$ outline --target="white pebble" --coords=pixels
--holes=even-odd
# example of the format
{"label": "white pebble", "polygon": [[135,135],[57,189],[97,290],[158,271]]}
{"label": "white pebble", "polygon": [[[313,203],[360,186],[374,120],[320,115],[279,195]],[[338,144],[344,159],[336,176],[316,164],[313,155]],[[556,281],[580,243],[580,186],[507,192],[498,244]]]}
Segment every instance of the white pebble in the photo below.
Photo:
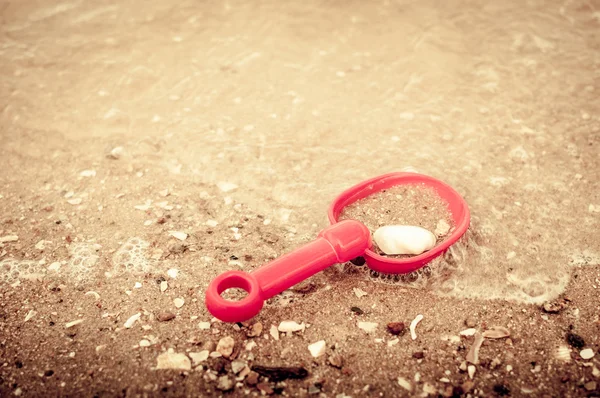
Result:
{"label": "white pebble", "polygon": [[184,299],[180,298],[175,298],[173,301],[173,302],[176,307],[177,308],[181,308],[184,304],[185,303]]}
{"label": "white pebble", "polygon": [[134,288],[138,289],[142,287],[142,284],[139,282],[135,282],[134,287]]}
{"label": "white pebble", "polygon": [[367,292],[364,291],[359,288],[353,288],[353,290],[355,294],[358,298],[360,298],[367,295]]}
{"label": "white pebble", "polygon": [[167,281],[161,281],[160,285],[160,289],[162,293],[163,292],[167,290],[168,286],[168,285]]}
{"label": "white pebble", "polygon": [[216,227],[218,224],[218,222],[214,220],[209,220],[205,222],[205,226],[206,225],[210,227]]}
{"label": "white pebble", "polygon": [[278,332],[295,332],[300,331],[305,329],[305,323],[299,324],[294,321],[283,321],[279,324],[278,328]]}
{"label": "white pebble", "polygon": [[143,339],[138,343],[140,347],[149,347],[151,345],[150,341],[146,339]]}
{"label": "white pebble", "polygon": [[189,356],[192,360],[194,366],[195,366],[201,362],[206,361],[209,357],[209,351],[207,350],[202,350],[204,351],[196,352],[191,352],[190,351]]}
{"label": "white pebble", "polygon": [[377,329],[378,325],[378,323],[368,322],[358,322],[358,327],[368,333],[372,333],[373,332]]}
{"label": "white pebble", "polygon": [[324,354],[326,350],[326,342],[323,340],[321,340],[309,345],[308,348],[309,351],[314,358],[316,358]]}
{"label": "white pebble", "polygon": [[210,329],[211,325],[210,322],[199,322],[198,327],[202,330],[206,330]]}
{"label": "white pebble", "polygon": [[168,276],[173,279],[177,278],[179,270],[172,268],[168,270],[167,273]]}
{"label": "white pebble", "polygon": [[75,198],[67,200],[68,203],[72,205],[78,205],[82,203],[82,198]]}
{"label": "white pebble", "polygon": [[186,233],[178,231],[169,231],[169,234],[177,239],[182,241],[186,239],[188,236]]}
{"label": "white pebble", "polygon": [[412,384],[406,379],[402,377],[398,377],[397,381],[400,386],[409,392],[412,391]]}
{"label": "white pebble", "polygon": [[67,328],[67,329],[80,324],[83,322],[83,319],[77,319],[79,320],[72,321],[65,324],[65,328]]}
{"label": "white pebble", "polygon": [[412,340],[416,340],[417,338],[416,332],[415,331],[416,327],[421,320],[423,319],[423,315],[420,314],[415,317],[415,319],[411,322],[410,327],[410,332]]}
{"label": "white pebble", "polygon": [[477,329],[473,328],[469,328],[464,330],[459,333],[461,336],[465,336],[469,337],[470,336],[474,336],[477,331]]}
{"label": "white pebble", "polygon": [[236,184],[228,182],[219,182],[217,185],[219,189],[223,192],[230,192],[235,190],[239,187]]}
{"label": "white pebble", "polygon": [[408,254],[418,255],[434,247],[436,242],[436,238],[434,234],[427,230],[417,226],[399,225],[383,226],[374,232],[373,237],[378,247],[387,255]]}
{"label": "white pebble", "polygon": [[9,236],[0,237],[0,243],[13,242],[18,241],[18,236],[14,235],[7,235]]}
{"label": "white pebble", "polygon": [[80,176],[85,177],[95,177],[96,175],[96,171],[94,170],[84,170],[80,172]]}
{"label": "white pebble", "polygon": [[582,350],[580,353],[581,358],[585,359],[586,360],[593,358],[595,354],[591,348],[589,348]]}

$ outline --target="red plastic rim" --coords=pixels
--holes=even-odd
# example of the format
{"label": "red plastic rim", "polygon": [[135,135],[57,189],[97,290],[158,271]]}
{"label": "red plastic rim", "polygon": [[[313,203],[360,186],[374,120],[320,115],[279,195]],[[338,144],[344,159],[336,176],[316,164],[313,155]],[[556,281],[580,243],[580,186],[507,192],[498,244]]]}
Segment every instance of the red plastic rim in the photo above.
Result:
{"label": "red plastic rim", "polygon": [[374,193],[399,185],[420,185],[433,188],[440,197],[447,202],[449,210],[455,223],[455,229],[448,238],[430,250],[414,257],[400,259],[385,257],[377,254],[369,249],[363,254],[369,268],[379,272],[397,274],[409,273],[419,269],[435,258],[442,254],[464,234],[470,225],[470,213],[466,201],[451,187],[445,183],[432,177],[415,173],[397,172],[376,177],[360,183],[348,189],[338,196],[329,208],[328,215],[331,224],[337,223],[340,214],[345,207]]}

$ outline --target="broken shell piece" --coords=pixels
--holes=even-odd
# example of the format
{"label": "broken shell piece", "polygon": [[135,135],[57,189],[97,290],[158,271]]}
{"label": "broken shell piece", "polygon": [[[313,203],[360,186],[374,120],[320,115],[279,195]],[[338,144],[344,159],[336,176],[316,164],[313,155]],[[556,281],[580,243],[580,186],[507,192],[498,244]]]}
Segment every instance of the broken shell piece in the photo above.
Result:
{"label": "broken shell piece", "polygon": [[24,320],[24,322],[26,322],[33,318],[36,314],[36,311],[32,310],[30,310],[27,314]]}
{"label": "broken shell piece", "polygon": [[100,299],[100,295],[97,292],[93,291],[89,291],[84,294],[86,296],[95,296],[93,297],[97,300]]}
{"label": "broken shell piece", "polygon": [[70,328],[77,325],[81,324],[83,321],[83,319],[77,319],[79,320],[72,321],[65,324],[65,328]]}
{"label": "broken shell piece", "polygon": [[316,358],[324,354],[326,349],[326,343],[323,339],[319,341],[309,345],[308,348],[309,351],[314,358]]}
{"label": "broken shell piece", "polygon": [[276,326],[272,325],[269,332],[272,337],[276,340],[279,340],[279,334],[278,330]]}
{"label": "broken shell piece", "polygon": [[473,365],[468,365],[467,370],[468,370],[468,374],[470,379],[473,379],[476,371],[476,367]]}
{"label": "broken shell piece", "polygon": [[441,237],[447,234],[449,231],[451,227],[450,226],[444,219],[438,221],[436,228],[434,232],[436,236]]}
{"label": "broken shell piece", "polygon": [[470,349],[466,357],[466,359],[469,363],[477,365],[479,361],[478,358],[479,351],[484,339],[483,335],[478,332],[474,334],[475,338],[473,344]]}
{"label": "broken shell piece", "polygon": [[387,255],[410,254],[417,255],[429,250],[435,246],[436,238],[434,234],[424,228],[416,226],[400,225],[383,226],[375,231],[373,238],[378,247]]}
{"label": "broken shell piece", "polygon": [[124,326],[126,328],[131,328],[137,320],[141,317],[141,313],[137,313],[129,318],[125,323]]}
{"label": "broken shell piece", "polygon": [[278,331],[281,332],[295,332],[300,331],[305,329],[305,323],[299,324],[293,321],[282,321],[278,327]]}
{"label": "broken shell piece", "polygon": [[423,319],[423,315],[419,314],[413,320],[410,325],[410,332],[412,340],[416,340],[417,338],[416,331],[416,327],[421,320]]}
{"label": "broken shell piece", "polygon": [[469,328],[464,330],[459,333],[462,336],[471,336],[475,335],[476,332],[477,334],[477,329],[473,328]]}
{"label": "broken shell piece", "polygon": [[555,359],[565,362],[570,362],[571,360],[571,350],[566,346],[562,345],[557,348],[554,354]]}
{"label": "broken shell piece", "polygon": [[505,327],[499,326],[494,326],[490,328],[490,329],[483,332],[483,337],[485,338],[494,339],[498,339],[508,337],[510,336],[510,332]]}
{"label": "broken shell piece", "polygon": [[185,233],[180,231],[169,231],[169,235],[170,235],[175,238],[182,241],[186,240],[188,236],[189,235]]}
{"label": "broken shell piece", "polygon": [[402,377],[398,377],[397,381],[399,385],[407,391],[410,392],[412,391],[412,386],[411,382],[406,379]]}

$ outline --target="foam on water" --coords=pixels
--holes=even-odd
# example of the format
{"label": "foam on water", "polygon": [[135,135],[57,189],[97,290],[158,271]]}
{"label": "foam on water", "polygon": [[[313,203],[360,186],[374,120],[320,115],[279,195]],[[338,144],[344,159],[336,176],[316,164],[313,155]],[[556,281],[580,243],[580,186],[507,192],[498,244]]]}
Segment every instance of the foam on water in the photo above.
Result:
{"label": "foam on water", "polygon": [[38,262],[29,260],[20,260],[11,258],[0,261],[0,283],[4,282],[9,284],[13,284],[22,280],[38,280],[43,278],[46,272],[46,268]]}
{"label": "foam on water", "polygon": [[97,268],[96,266],[100,257],[99,252],[101,245],[89,243],[82,242],[84,243],[74,243],[69,246],[69,253],[71,257],[66,267],[61,268],[59,274],[67,273],[69,277],[78,282],[82,282],[91,280],[96,276]]}
{"label": "foam on water", "polygon": [[155,267],[155,261],[149,258],[148,253],[149,243],[138,237],[132,237],[115,252],[112,260],[113,268],[112,273],[116,275],[124,273],[128,273],[136,275],[152,272]]}

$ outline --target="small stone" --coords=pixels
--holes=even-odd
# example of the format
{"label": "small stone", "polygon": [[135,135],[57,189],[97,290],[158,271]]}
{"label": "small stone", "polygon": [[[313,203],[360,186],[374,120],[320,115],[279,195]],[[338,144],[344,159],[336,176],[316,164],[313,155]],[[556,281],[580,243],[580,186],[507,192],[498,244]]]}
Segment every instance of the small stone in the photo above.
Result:
{"label": "small stone", "polygon": [[182,241],[186,240],[188,236],[189,235],[185,233],[180,231],[169,231],[169,235],[170,235],[175,238]]}
{"label": "small stone", "polygon": [[217,185],[218,187],[221,191],[226,193],[231,192],[237,189],[238,187],[236,184],[228,182],[219,182]]}
{"label": "small stone", "polygon": [[233,352],[234,347],[235,343],[232,337],[228,336],[225,337],[221,339],[220,339],[217,345],[216,351],[220,353],[223,357],[228,358],[230,357]]}
{"label": "small stone", "polygon": [[233,389],[235,384],[235,382],[233,379],[226,375],[225,375],[218,378],[216,389],[223,391],[229,391]]}
{"label": "small stone", "polygon": [[181,353],[176,353],[169,351],[160,354],[157,358],[157,369],[176,369],[191,370],[191,362],[189,358],[185,354]]}
{"label": "small stone", "polygon": [[415,319],[411,322],[410,327],[410,332],[412,340],[416,340],[417,338],[416,331],[416,327],[421,321],[424,317],[420,314],[415,317]]}
{"label": "small stone", "polygon": [[590,348],[589,348],[582,350],[580,353],[581,358],[585,359],[586,360],[593,358],[595,354],[593,350]]}
{"label": "small stone", "polygon": [[211,325],[210,322],[202,321],[203,322],[199,322],[198,325],[199,329],[203,330],[207,330],[210,329]]}
{"label": "small stone", "polygon": [[250,328],[246,333],[247,337],[255,337],[260,336],[263,330],[263,326],[262,323],[258,322],[254,324],[250,327]]}
{"label": "small stone", "polygon": [[141,313],[138,313],[133,315],[129,318],[127,320],[124,324],[124,327],[130,329],[128,328],[132,328],[136,321],[141,317]]}
{"label": "small stone", "polygon": [[397,381],[399,385],[407,391],[410,392],[412,391],[412,385],[410,381],[402,377],[398,377]]}
{"label": "small stone", "polygon": [[355,287],[353,290],[356,296],[359,298],[366,296],[368,293],[360,289]]}
{"label": "small stone", "polygon": [[282,321],[278,327],[278,331],[281,332],[286,332],[293,333],[291,332],[303,331],[305,328],[305,323],[299,324],[293,321]]}
{"label": "small stone", "polygon": [[95,177],[96,175],[96,171],[94,170],[84,170],[80,172],[80,176],[83,177]]}
{"label": "small stone", "polygon": [[180,298],[175,298],[173,301],[174,304],[176,308],[180,308],[184,305],[185,301],[184,299]]}
{"label": "small stone", "polygon": [[564,304],[559,302],[548,302],[544,303],[542,308],[544,312],[552,314],[556,314],[560,312],[564,307]]}
{"label": "small stone", "polygon": [[272,337],[276,340],[279,340],[279,334],[278,330],[276,326],[272,325],[269,332]]}
{"label": "small stone", "polygon": [[162,312],[158,314],[157,315],[157,320],[160,322],[166,322],[171,320],[175,318],[176,316],[176,315],[170,312]]}
{"label": "small stone", "polygon": [[72,199],[68,199],[67,202],[72,205],[78,205],[82,203],[82,198],[74,198]]}
{"label": "small stone", "polygon": [[374,232],[373,238],[378,247],[387,255],[408,254],[412,254],[417,255],[429,250],[434,247],[437,239],[433,233],[421,227],[404,225],[391,225],[381,227]]}
{"label": "small stone", "polygon": [[268,383],[264,382],[257,384],[256,388],[260,390],[262,394],[266,395],[270,395],[273,394],[274,391],[273,390]]}
{"label": "small stone", "polygon": [[349,309],[357,315],[361,315],[364,314],[364,311],[358,307],[354,307],[356,306],[352,307]]}
{"label": "small stone", "polygon": [[247,376],[245,380],[246,384],[252,386],[256,385],[257,384],[259,379],[259,375],[257,372],[251,371]]}
{"label": "small stone", "polygon": [[308,346],[308,349],[312,356],[315,358],[322,356],[325,353],[326,349],[326,343],[324,340],[320,340]]}
{"label": "small stone", "polygon": [[572,347],[577,348],[579,349],[584,347],[585,343],[584,339],[580,336],[574,333],[569,332],[566,337],[567,341]]}
{"label": "small stone", "polygon": [[567,346],[561,345],[556,350],[554,354],[555,359],[565,362],[570,362],[571,360],[571,351]]}
{"label": "small stone", "polygon": [[473,379],[476,371],[476,367],[473,365],[468,365],[467,369],[468,373],[470,379]]}
{"label": "small stone", "polygon": [[168,286],[168,285],[167,281],[161,281],[160,284],[160,291],[163,292],[167,290]]}
{"label": "small stone", "polygon": [[368,333],[372,333],[373,332],[377,329],[378,325],[378,323],[370,322],[363,322],[359,321],[358,323],[358,327]]}
{"label": "small stone", "polygon": [[441,237],[446,235],[449,231],[451,227],[450,226],[445,220],[439,220],[437,224],[436,228],[434,232],[436,236]]}
{"label": "small stone", "polygon": [[214,227],[213,228],[217,226],[219,223],[217,221],[213,220],[209,220],[205,222],[205,226],[206,225],[210,227]]}
{"label": "small stone", "polygon": [[251,341],[247,343],[245,347],[246,351],[251,351],[255,346],[256,348],[257,344],[255,341]]}
{"label": "small stone", "polygon": [[502,384],[497,384],[493,386],[493,391],[500,396],[505,396],[510,395],[510,389],[506,386]]}
{"label": "small stone", "polygon": [[419,352],[414,352],[412,355],[413,358],[418,359],[423,359],[424,357],[424,352],[422,351],[417,351]]}
{"label": "small stone", "polygon": [[134,287],[134,288],[139,289],[143,286],[142,285],[140,282],[135,282]]}
{"label": "small stone", "polygon": [[106,156],[107,158],[117,160],[121,157],[124,151],[124,148],[121,146],[120,146],[113,148]]}
{"label": "small stone", "polygon": [[191,352],[187,355],[192,359],[193,366],[197,366],[200,363],[207,360],[209,357],[209,351],[207,350],[202,350],[204,351],[196,352]]}
{"label": "small stone", "polygon": [[470,317],[464,321],[466,326],[469,328],[474,328],[477,326],[477,322],[474,318]]}
{"label": "small stone", "polygon": [[137,344],[141,347],[148,347],[152,344],[151,343],[150,341],[146,339],[143,339]]}
{"label": "small stone", "polygon": [[328,361],[330,365],[339,369],[341,369],[343,366],[343,358],[341,355],[337,354],[335,355],[333,355],[329,356]]}
{"label": "small stone", "polygon": [[234,361],[231,363],[231,367],[234,374],[238,374],[239,373],[246,367],[246,363],[243,361],[236,360],[238,361]]}
{"label": "small stone", "polygon": [[176,269],[172,268],[168,270],[167,273],[168,276],[173,279],[177,278],[179,271]]}
{"label": "small stone", "polygon": [[54,371],[52,370],[47,370],[44,372],[44,376],[47,377],[52,377],[50,376],[54,375]]}
{"label": "small stone", "polygon": [[399,335],[404,334],[405,330],[405,324],[402,322],[391,322],[387,324],[387,330],[393,335]]}
{"label": "small stone", "polygon": [[588,391],[592,391],[596,390],[597,386],[597,382],[595,381],[591,381],[584,384],[584,388]]}

